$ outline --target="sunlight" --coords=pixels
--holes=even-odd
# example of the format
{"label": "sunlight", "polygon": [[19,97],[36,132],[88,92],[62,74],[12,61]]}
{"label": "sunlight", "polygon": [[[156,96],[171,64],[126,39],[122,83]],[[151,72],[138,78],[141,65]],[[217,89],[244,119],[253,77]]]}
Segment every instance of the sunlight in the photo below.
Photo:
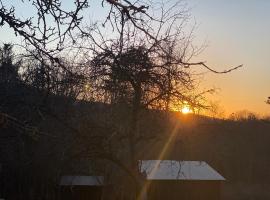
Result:
{"label": "sunlight", "polygon": [[192,111],[188,105],[184,105],[182,109],[181,110],[182,113],[185,114],[191,113]]}
{"label": "sunlight", "polygon": [[[176,137],[180,127],[178,122],[174,127],[172,131],[164,145],[160,152],[157,160],[163,160],[168,150],[171,146],[173,141],[174,141]],[[147,191],[150,186],[151,182],[147,182],[149,181],[145,182],[139,193],[138,198],[135,200],[143,199]],[[155,174],[159,166],[159,163],[161,162],[156,162],[156,164],[151,172],[150,176],[152,176],[152,174]]]}

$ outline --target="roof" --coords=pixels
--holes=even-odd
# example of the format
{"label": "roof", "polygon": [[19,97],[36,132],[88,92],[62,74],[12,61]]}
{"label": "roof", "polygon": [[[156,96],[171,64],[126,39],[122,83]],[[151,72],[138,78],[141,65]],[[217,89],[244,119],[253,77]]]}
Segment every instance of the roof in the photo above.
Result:
{"label": "roof", "polygon": [[104,185],[104,177],[102,176],[62,176],[60,180],[60,185],[65,186],[78,185],[83,186],[100,186]]}
{"label": "roof", "polygon": [[221,181],[226,179],[222,176],[205,162],[203,161],[186,161],[166,160],[141,160],[140,163],[140,172],[144,174],[145,174],[147,180],[219,180]]}

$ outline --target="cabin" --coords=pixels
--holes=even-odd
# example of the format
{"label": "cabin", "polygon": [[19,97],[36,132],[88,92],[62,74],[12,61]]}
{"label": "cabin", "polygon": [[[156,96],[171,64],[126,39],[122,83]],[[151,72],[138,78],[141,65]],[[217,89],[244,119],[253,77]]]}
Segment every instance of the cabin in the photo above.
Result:
{"label": "cabin", "polygon": [[165,160],[140,160],[139,163],[140,171],[145,178],[146,194],[146,200],[162,200],[167,199],[174,200],[178,199],[185,200],[217,200],[221,199],[221,187],[225,180],[226,179],[222,176],[205,162],[203,161],[187,161]]}
{"label": "cabin", "polygon": [[88,199],[95,200],[100,200],[102,197],[102,192],[104,184],[104,177],[102,176],[62,176],[60,182],[60,199],[63,200],[90,200]]}

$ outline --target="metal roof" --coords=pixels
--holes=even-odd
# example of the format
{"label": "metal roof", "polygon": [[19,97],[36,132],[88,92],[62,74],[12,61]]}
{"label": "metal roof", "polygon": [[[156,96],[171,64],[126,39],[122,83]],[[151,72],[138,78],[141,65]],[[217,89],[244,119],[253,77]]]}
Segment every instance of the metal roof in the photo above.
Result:
{"label": "metal roof", "polygon": [[60,180],[60,185],[65,186],[72,186],[78,185],[83,186],[100,186],[104,185],[104,177],[102,176],[62,176]]}
{"label": "metal roof", "polygon": [[142,160],[138,163],[140,163],[140,172],[144,174],[145,175],[147,180],[224,180],[226,179],[222,176],[205,162],[203,161],[187,161],[165,160]]}

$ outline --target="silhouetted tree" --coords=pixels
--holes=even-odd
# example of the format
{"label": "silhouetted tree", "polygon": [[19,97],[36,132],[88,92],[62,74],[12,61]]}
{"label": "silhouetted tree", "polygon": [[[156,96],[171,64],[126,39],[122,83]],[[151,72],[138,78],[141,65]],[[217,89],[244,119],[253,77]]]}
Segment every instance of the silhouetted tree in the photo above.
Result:
{"label": "silhouetted tree", "polygon": [[[202,49],[197,49],[192,46],[192,38],[193,30],[188,34],[182,29],[187,20],[183,9],[175,5],[167,10],[162,8],[158,20],[154,23],[148,22],[148,33],[144,30],[132,28],[132,23],[127,21],[123,18],[116,27],[118,34],[115,38],[113,36],[108,38],[102,32],[99,27],[89,29],[90,33],[87,35],[80,35],[77,40],[81,42],[79,48],[86,56],[81,65],[87,68],[85,75],[88,79],[95,100],[112,104],[125,103],[130,110],[127,123],[126,124],[127,128],[113,135],[117,138],[123,138],[127,141],[126,146],[129,151],[129,164],[137,181],[135,182],[140,182],[140,177],[136,155],[136,151],[141,141],[145,141],[148,136],[141,134],[138,130],[138,125],[140,121],[140,115],[143,110],[150,109],[165,109],[172,108],[180,104],[185,102],[195,108],[206,107],[203,97],[205,93],[213,91],[210,90],[199,92],[194,85],[194,77],[191,69],[195,66],[201,66],[206,69],[215,73],[227,73],[240,67],[242,65],[220,72],[212,69],[203,62],[191,62],[192,57]],[[123,127],[123,121],[118,121],[118,126]],[[143,185],[138,184],[137,189]]]}
{"label": "silhouetted tree", "polygon": [[0,81],[3,83],[10,84],[15,82],[18,81],[19,76],[18,75],[18,71],[20,64],[20,62],[15,63],[14,55],[12,50],[13,46],[10,44],[4,44],[3,47],[0,48]]}
{"label": "silhouetted tree", "polygon": [[[34,48],[36,52],[45,56],[53,62],[60,63],[57,54],[63,50],[65,42],[70,40],[74,43],[76,43],[74,36],[79,32],[83,34],[85,33],[82,26],[83,17],[82,12],[88,9],[92,3],[88,0],[77,0],[72,3],[68,9],[66,5],[67,2],[60,0],[38,0],[22,1],[18,0],[18,4],[2,1],[0,3],[0,27],[6,25],[12,29],[17,36],[21,36],[24,40],[26,45]],[[151,16],[147,12],[149,5],[144,2],[136,1],[129,1],[105,0],[99,2],[104,7],[111,7],[107,14],[107,19],[105,16],[104,25],[109,21],[113,24],[116,18],[120,15],[127,20],[130,20],[135,27],[146,30],[142,24],[143,20],[141,18],[141,14],[152,20]],[[19,17],[20,4],[33,10],[35,14],[32,16],[27,16]],[[62,68],[66,68],[63,64]]]}

